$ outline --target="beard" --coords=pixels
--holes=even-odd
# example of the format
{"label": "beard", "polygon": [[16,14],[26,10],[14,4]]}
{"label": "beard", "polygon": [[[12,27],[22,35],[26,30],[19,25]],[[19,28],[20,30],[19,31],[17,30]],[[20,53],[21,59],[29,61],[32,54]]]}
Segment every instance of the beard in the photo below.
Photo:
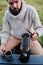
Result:
{"label": "beard", "polygon": [[20,11],[20,9],[17,9],[15,7],[12,11],[16,16]]}
{"label": "beard", "polygon": [[9,9],[10,13],[16,16],[17,15],[18,15],[21,10],[22,6],[19,10],[19,7],[18,9],[16,8],[12,9],[10,6]]}

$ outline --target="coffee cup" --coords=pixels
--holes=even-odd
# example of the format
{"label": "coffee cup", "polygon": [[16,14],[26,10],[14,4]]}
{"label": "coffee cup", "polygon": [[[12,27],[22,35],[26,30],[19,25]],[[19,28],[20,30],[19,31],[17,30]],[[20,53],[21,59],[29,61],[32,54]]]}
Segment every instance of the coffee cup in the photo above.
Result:
{"label": "coffee cup", "polygon": [[6,61],[11,62],[13,60],[12,56],[12,52],[10,51],[6,51],[5,53],[5,57]]}

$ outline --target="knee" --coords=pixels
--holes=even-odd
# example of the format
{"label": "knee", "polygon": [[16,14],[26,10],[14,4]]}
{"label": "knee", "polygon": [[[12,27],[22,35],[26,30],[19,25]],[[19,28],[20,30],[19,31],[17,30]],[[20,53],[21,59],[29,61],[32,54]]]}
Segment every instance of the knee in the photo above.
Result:
{"label": "knee", "polygon": [[37,40],[35,41],[31,41],[30,46],[31,52],[36,55],[43,55],[43,49],[39,42]]}

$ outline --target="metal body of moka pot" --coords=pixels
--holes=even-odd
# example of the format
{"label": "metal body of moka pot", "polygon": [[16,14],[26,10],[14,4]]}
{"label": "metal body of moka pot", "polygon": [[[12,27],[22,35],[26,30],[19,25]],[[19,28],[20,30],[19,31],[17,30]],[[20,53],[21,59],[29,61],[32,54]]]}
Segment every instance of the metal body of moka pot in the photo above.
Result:
{"label": "metal body of moka pot", "polygon": [[28,62],[30,57],[30,38],[31,34],[29,33],[24,33],[22,36],[22,42],[21,40],[22,46],[21,52],[22,51],[20,55],[19,60],[24,63]]}

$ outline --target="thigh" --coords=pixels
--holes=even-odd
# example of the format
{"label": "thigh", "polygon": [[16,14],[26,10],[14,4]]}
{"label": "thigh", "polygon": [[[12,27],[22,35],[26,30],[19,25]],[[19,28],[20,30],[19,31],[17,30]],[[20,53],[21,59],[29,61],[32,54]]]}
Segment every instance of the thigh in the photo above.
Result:
{"label": "thigh", "polygon": [[21,40],[13,37],[11,37],[7,40],[6,45],[6,50],[10,50],[17,45],[20,44]]}
{"label": "thigh", "polygon": [[39,55],[43,55],[43,49],[40,44],[37,40],[35,41],[30,40],[30,48],[32,53],[35,54]]}

